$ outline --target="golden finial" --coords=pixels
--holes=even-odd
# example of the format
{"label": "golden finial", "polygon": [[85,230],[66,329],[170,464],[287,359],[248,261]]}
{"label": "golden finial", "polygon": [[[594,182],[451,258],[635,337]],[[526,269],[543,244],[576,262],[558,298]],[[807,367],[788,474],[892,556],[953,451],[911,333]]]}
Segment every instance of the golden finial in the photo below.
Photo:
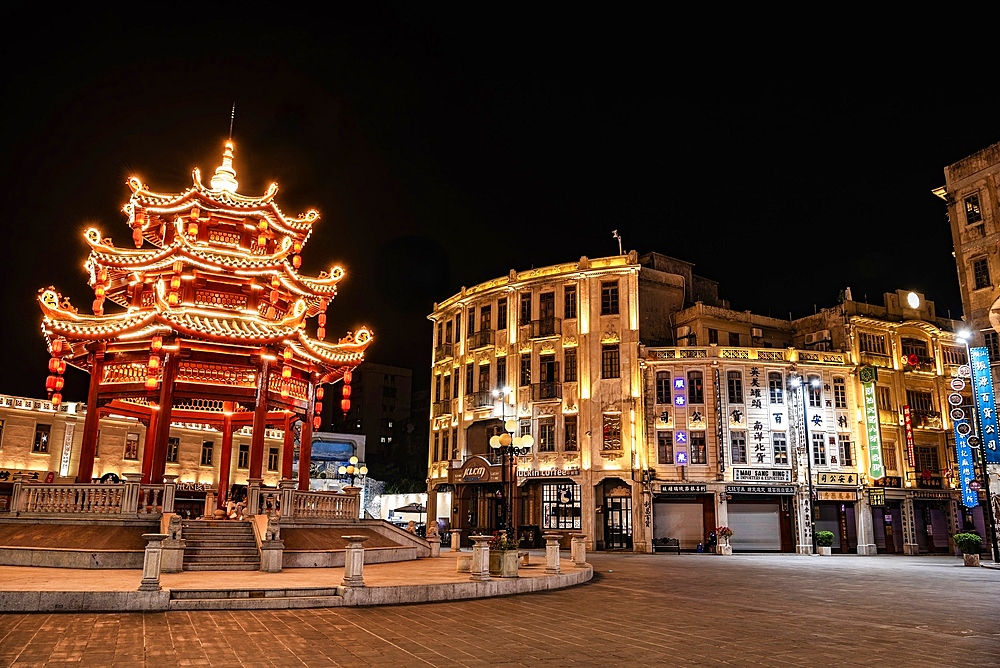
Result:
{"label": "golden finial", "polygon": [[226,141],[222,164],[216,169],[215,174],[211,180],[211,186],[213,190],[226,191],[232,193],[236,193],[238,185],[236,178],[236,173],[232,163],[234,145],[232,139],[232,131],[235,115],[235,102],[231,114],[231,120],[229,137]]}

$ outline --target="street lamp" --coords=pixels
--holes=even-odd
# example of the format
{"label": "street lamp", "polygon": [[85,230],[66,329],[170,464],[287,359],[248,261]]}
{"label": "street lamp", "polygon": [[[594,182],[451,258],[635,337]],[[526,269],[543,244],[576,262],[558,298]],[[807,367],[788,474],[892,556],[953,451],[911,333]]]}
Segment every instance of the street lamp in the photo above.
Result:
{"label": "street lamp", "polygon": [[341,477],[346,479],[349,484],[353,485],[355,480],[355,476],[362,478],[362,483],[368,472],[367,466],[362,462],[360,462],[357,456],[350,457],[348,465],[342,465],[338,468],[338,472]]}
{"label": "street lamp", "polygon": [[[513,467],[516,456],[525,456],[529,454],[534,441],[531,434],[515,435],[519,427],[518,419],[506,419],[506,398],[511,392],[511,388],[505,387],[491,391],[494,399],[502,399],[504,407],[502,413],[504,433],[494,435],[490,437],[489,443],[494,452],[501,457],[501,483],[504,495],[503,505],[504,526],[509,535],[513,530],[512,518],[513,492],[516,484]],[[510,470],[508,475],[508,465]]]}
{"label": "street lamp", "polygon": [[986,502],[984,506],[984,516],[986,520],[991,547],[991,555],[994,562],[1000,562],[1000,547],[998,543],[996,527],[992,507],[989,472],[982,447],[983,434],[981,433],[979,421],[978,395],[972,378],[971,367],[972,363],[969,342],[973,334],[967,330],[957,332],[957,339],[964,344],[967,356],[966,360],[970,370],[970,380],[973,384],[972,392],[973,402],[972,418],[971,423],[977,437],[975,446],[970,438],[970,444],[975,452],[972,460],[979,464],[986,490]]}
{"label": "street lamp", "polygon": [[[802,416],[807,464],[808,498],[812,548],[812,554],[816,554],[815,508],[811,461],[812,461],[812,446],[810,440],[808,426],[806,385],[801,375],[793,374],[790,378],[791,387],[799,389],[801,402]],[[809,383],[814,387],[820,387],[820,378],[813,377]]]}

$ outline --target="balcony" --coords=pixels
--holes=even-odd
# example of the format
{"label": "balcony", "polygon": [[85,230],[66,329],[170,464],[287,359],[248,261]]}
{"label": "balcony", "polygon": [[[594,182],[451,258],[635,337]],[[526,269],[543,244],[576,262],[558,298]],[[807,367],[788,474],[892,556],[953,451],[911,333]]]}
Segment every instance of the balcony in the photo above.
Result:
{"label": "balcony", "polygon": [[444,415],[451,415],[451,400],[436,401],[432,406],[432,417],[440,417]]}
{"label": "balcony", "polygon": [[911,410],[911,424],[913,428],[924,429],[942,429],[943,425],[940,412],[920,410]]}
{"label": "balcony", "polygon": [[533,339],[557,336],[561,335],[561,318],[551,317],[530,321],[530,338]]}
{"label": "balcony", "polygon": [[860,360],[862,365],[869,365],[883,368],[892,369],[893,365],[892,358],[888,355],[864,351],[860,351]]}
{"label": "balcony", "polygon": [[548,382],[544,383],[535,383],[531,385],[532,395],[532,401],[536,401],[557,400],[562,398],[562,384],[557,382]]}
{"label": "balcony", "polygon": [[488,347],[494,345],[495,333],[493,330],[485,329],[470,335],[467,340],[467,344],[470,350],[476,350]]}
{"label": "balcony", "polygon": [[934,358],[921,355],[909,355],[903,357],[904,364],[903,371],[913,371],[929,373],[936,373],[936,364]]}
{"label": "balcony", "polygon": [[453,357],[453,343],[444,343],[436,347],[434,351],[434,363]]}
{"label": "balcony", "polygon": [[465,395],[464,406],[466,410],[481,408],[493,407],[496,400],[491,391],[487,390],[481,390],[477,392]]}

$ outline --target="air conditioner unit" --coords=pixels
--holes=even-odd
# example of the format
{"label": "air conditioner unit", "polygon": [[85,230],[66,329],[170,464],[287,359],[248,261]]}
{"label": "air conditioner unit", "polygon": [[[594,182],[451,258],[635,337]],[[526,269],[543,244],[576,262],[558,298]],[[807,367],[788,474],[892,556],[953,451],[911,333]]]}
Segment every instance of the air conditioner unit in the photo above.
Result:
{"label": "air conditioner unit", "polygon": [[805,345],[812,345],[816,343],[820,340],[817,336],[817,333],[807,333],[805,336]]}
{"label": "air conditioner unit", "polygon": [[820,331],[809,333],[805,335],[805,345],[811,345],[830,340],[830,330],[820,330]]}
{"label": "air conditioner unit", "polygon": [[751,329],[751,336],[754,338],[762,338],[763,334],[763,332],[761,328],[757,328],[755,327]]}

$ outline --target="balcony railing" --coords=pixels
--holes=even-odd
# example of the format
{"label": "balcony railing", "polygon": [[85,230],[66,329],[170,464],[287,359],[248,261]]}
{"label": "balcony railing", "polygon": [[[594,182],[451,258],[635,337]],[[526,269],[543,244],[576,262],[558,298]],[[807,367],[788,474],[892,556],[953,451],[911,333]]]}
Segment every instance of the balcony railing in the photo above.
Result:
{"label": "balcony railing", "polygon": [[453,357],[453,343],[444,343],[436,346],[434,353],[434,361],[437,362]]}
{"label": "balcony railing", "polygon": [[475,350],[488,347],[494,344],[495,332],[489,329],[485,329],[474,333],[468,337],[468,345],[470,350]]}
{"label": "balcony railing", "polygon": [[470,409],[492,407],[496,399],[490,390],[481,390],[470,394],[466,394],[464,403],[466,409]]}
{"label": "balcony railing", "polygon": [[911,410],[911,423],[914,428],[931,429],[942,429],[943,425],[940,413],[935,411]]}
{"label": "balcony railing", "polygon": [[438,417],[451,414],[451,399],[435,402],[432,407],[432,417]]}
{"label": "balcony railing", "polygon": [[531,321],[530,326],[530,338],[542,338],[561,335],[561,318],[550,317]]}
{"label": "balcony railing", "polygon": [[532,401],[541,401],[558,399],[562,399],[562,384],[557,382],[547,382],[545,383],[536,383],[532,384]]}
{"label": "balcony railing", "polygon": [[860,360],[862,364],[872,365],[872,366],[892,369],[893,365],[892,358],[888,355],[887,355],[865,351],[860,351]]}

